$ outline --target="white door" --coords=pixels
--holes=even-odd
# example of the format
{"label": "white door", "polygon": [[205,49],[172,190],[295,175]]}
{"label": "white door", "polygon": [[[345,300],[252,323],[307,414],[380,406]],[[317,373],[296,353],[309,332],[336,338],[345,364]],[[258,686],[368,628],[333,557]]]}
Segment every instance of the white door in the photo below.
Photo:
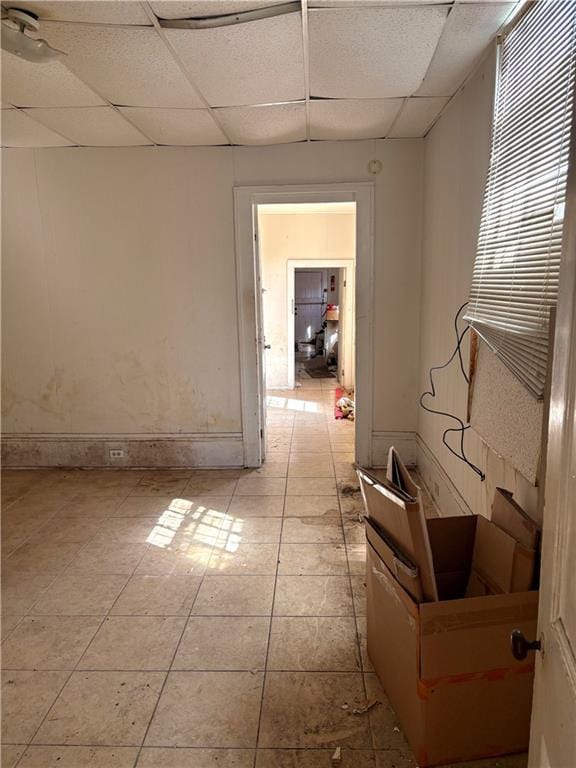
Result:
{"label": "white door", "polygon": [[262,285],[258,231],[257,214],[254,210],[254,231],[256,235],[254,241],[255,279],[255,300],[257,339],[257,360],[259,383],[259,400],[258,407],[260,427],[260,461],[265,462],[266,450],[266,356],[267,345],[264,331],[265,327],[263,313],[263,295],[264,289]]}
{"label": "white door", "polygon": [[322,316],[324,312],[325,295],[324,290],[324,270],[304,270],[295,271],[295,295],[294,304],[295,326],[295,342],[302,342],[314,341],[316,332],[321,330]]}
{"label": "white door", "polygon": [[560,293],[557,311],[549,422],[547,464],[544,493],[542,571],[539,617],[539,637],[542,647],[537,654],[529,761],[530,768],[574,768],[576,764],[576,450],[576,412],[575,407],[576,373],[576,170],[574,163],[575,132],[566,209],[563,259],[560,276]]}

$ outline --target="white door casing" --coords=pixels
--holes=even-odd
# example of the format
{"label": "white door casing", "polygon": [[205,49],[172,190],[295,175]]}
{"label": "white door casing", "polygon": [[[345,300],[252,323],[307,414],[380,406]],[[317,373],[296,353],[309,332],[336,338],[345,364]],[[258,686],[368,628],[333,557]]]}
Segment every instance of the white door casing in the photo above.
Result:
{"label": "white door casing", "polygon": [[356,338],[355,351],[356,389],[356,460],[365,466],[372,465],[373,368],[373,289],[374,277],[373,254],[374,224],[374,182],[352,182],[345,183],[252,187],[236,187],[234,191],[236,271],[242,420],[245,467],[260,466],[263,460],[263,429],[265,392],[261,381],[263,344],[257,330],[256,277],[259,266],[255,244],[256,227],[255,211],[257,204],[274,203],[303,203],[356,202],[356,243],[355,324]]}
{"label": "white door casing", "polygon": [[576,764],[576,528],[576,208],[576,106],[575,102],[570,166],[568,180],[559,295],[557,309],[552,371],[548,431],[548,444],[544,496],[541,585],[538,630],[542,648],[537,654],[529,758],[529,768],[574,768]]}

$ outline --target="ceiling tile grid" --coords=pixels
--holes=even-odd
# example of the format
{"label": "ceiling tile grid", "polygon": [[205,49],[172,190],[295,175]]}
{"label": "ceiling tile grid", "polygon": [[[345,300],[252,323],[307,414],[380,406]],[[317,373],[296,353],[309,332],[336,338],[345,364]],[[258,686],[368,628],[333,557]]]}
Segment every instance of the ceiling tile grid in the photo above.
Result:
{"label": "ceiling tile grid", "polygon": [[265,19],[246,22],[242,24],[206,29],[182,30],[169,29],[165,32],[188,72],[211,106],[239,106],[298,100],[305,98],[304,62],[302,28],[302,18],[300,13],[292,13]]}
{"label": "ceiling tile grid", "polygon": [[[310,140],[346,140],[423,137],[472,71],[503,24],[507,22],[518,5],[517,0],[308,0],[308,4],[284,5],[286,0],[103,0],[19,0],[15,5],[40,15],[40,36],[68,55],[47,63],[33,64],[4,51],[2,55],[2,104],[21,108],[2,111],[3,146],[127,146],[147,144],[173,145],[272,144]],[[175,20],[182,20],[185,28],[171,28]]]}
{"label": "ceiling tile grid", "polygon": [[119,110],[137,127],[159,145],[188,145],[192,146],[213,145],[224,145],[230,143],[207,109],[173,109],[124,107]]}
{"label": "ceiling tile grid", "polygon": [[152,142],[126,120],[122,116],[118,111],[110,107],[90,107],[86,108],[50,109],[37,109],[25,110],[27,115],[52,130],[64,135],[78,145],[83,146],[134,146],[152,144]]}

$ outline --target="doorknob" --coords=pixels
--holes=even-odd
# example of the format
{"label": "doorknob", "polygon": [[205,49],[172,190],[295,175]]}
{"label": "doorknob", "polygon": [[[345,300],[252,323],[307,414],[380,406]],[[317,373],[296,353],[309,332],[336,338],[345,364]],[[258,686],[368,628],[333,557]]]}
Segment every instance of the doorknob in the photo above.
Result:
{"label": "doorknob", "polygon": [[515,659],[520,661],[525,659],[529,651],[541,651],[542,645],[540,640],[528,641],[522,631],[518,629],[514,629],[511,633],[510,640],[512,653]]}
{"label": "doorknob", "polygon": [[269,344],[264,344],[264,349],[271,349],[271,345]]}

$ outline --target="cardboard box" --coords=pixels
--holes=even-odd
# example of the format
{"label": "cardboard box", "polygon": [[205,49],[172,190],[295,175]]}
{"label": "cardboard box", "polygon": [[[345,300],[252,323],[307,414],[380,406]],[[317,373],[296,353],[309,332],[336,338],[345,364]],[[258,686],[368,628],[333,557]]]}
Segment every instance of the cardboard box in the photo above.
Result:
{"label": "cardboard box", "polygon": [[438,600],[438,594],[427,527],[419,489],[414,485],[415,497],[394,486],[391,482],[377,479],[364,469],[357,470],[367,515],[386,535],[395,547],[412,563],[418,567],[424,596],[428,600]]}
{"label": "cardboard box", "polygon": [[510,491],[496,487],[491,513],[491,521],[508,533],[519,543],[528,549],[537,550],[539,546],[540,536],[540,529],[536,522],[532,520],[514,500]]}
{"label": "cardboard box", "polygon": [[366,530],[366,535],[368,542],[374,549],[401,585],[416,602],[422,602],[423,598],[422,585],[418,568],[394,548],[393,544],[386,540],[385,534],[369,518],[365,518]]}
{"label": "cardboard box", "polygon": [[418,603],[395,577],[375,547],[368,541],[367,578],[368,608],[368,654],[403,728],[419,766],[426,767],[523,751],[528,746],[532,693],[534,658],[519,662],[513,658],[510,647],[510,632],[517,627],[528,637],[536,636],[538,592],[526,592],[463,598],[468,581],[477,521],[475,516],[428,520],[428,527],[440,596],[439,601]]}
{"label": "cardboard box", "polygon": [[478,517],[472,563],[472,569],[469,595],[478,594],[478,584],[486,585],[489,594],[508,593],[529,591],[533,586],[536,555],[536,550],[524,547],[503,529],[483,517]]}

